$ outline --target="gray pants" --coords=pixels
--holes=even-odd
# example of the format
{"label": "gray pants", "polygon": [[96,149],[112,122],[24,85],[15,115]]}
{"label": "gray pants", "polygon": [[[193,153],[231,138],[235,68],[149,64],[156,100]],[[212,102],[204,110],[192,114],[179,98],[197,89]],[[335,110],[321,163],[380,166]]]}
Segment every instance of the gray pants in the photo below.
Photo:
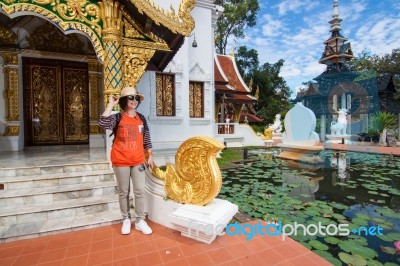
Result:
{"label": "gray pants", "polygon": [[141,165],[136,166],[130,166],[122,167],[112,166],[116,177],[118,189],[119,197],[119,204],[121,213],[124,219],[127,218],[131,218],[129,202],[130,183],[130,179],[132,179],[133,190],[135,202],[135,213],[132,218],[139,219],[144,219],[145,217],[144,209],[145,205],[144,192],[145,194],[145,170],[140,171],[139,168]]}

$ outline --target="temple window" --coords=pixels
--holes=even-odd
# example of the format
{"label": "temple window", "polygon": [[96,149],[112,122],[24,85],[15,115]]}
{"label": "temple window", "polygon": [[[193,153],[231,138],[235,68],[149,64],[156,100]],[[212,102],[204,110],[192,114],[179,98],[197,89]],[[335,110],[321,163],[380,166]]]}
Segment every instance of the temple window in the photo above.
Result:
{"label": "temple window", "polygon": [[189,114],[191,118],[199,118],[204,117],[204,84],[201,82],[191,82],[193,81],[189,82]]}
{"label": "temple window", "polygon": [[175,80],[175,76],[172,74],[156,73],[156,116],[175,116]]}

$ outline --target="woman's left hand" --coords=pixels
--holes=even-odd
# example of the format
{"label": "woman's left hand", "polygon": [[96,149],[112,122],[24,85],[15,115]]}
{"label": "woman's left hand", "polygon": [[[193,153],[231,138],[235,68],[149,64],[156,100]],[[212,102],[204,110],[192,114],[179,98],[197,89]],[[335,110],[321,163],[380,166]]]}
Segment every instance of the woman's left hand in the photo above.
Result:
{"label": "woman's left hand", "polygon": [[152,156],[149,156],[147,160],[147,164],[150,171],[151,170],[154,168],[154,160],[153,162]]}

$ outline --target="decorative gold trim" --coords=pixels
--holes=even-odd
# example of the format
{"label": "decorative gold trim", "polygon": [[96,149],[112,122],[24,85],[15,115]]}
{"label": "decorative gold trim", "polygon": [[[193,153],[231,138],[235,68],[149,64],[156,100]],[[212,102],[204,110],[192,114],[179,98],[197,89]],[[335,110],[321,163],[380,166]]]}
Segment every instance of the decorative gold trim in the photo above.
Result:
{"label": "decorative gold trim", "polygon": [[21,127],[17,126],[6,126],[5,130],[3,135],[6,136],[18,136],[19,134],[19,128]]}
{"label": "decorative gold trim", "polygon": [[123,49],[124,64],[123,67],[123,82],[124,86],[136,86],[140,79],[143,75],[145,73],[148,62],[151,59],[156,50],[144,49],[137,47],[124,46]]}
{"label": "decorative gold trim", "polygon": [[134,47],[150,49],[167,51],[169,52],[171,51],[166,43],[151,42],[147,41],[139,40],[135,39],[123,38],[123,45],[126,46],[130,46]]}
{"label": "decorative gold trim", "polygon": [[19,121],[19,97],[18,66],[18,53],[3,53],[4,63],[4,90],[6,118],[7,121]]}
{"label": "decorative gold trim", "polygon": [[95,56],[91,56],[75,54],[61,53],[54,52],[42,51],[27,49],[4,49],[0,48],[0,53],[14,52],[16,51],[23,56],[26,55],[32,55],[39,56],[65,58],[74,59],[83,61],[90,60],[97,60],[99,59]]}
{"label": "decorative gold trim", "polygon": [[102,38],[104,42],[116,42],[120,43],[122,35],[122,27],[123,23],[122,18],[122,13],[121,9],[122,7],[118,1],[110,0],[103,0],[99,4],[101,8],[101,16],[103,23]]}
{"label": "decorative gold trim", "polygon": [[149,39],[155,42],[164,43],[165,43],[165,41],[158,37],[153,33],[151,32],[147,33],[143,33],[145,32],[142,26],[135,21],[127,11],[125,7],[122,7],[121,11],[124,19],[124,37],[129,38],[138,38],[145,39],[143,38]]}
{"label": "decorative gold trim", "polygon": [[170,10],[166,11],[154,2],[150,3],[150,0],[130,0],[132,4],[136,6],[141,14],[145,13],[149,17],[158,25],[162,25],[171,30],[172,32],[181,34],[185,36],[189,36],[194,28],[195,22],[193,18],[190,13],[196,4],[196,0],[182,0],[179,9],[177,17],[176,12],[171,5]]}
{"label": "decorative gold trim", "polygon": [[[35,4],[25,3],[13,3],[18,0],[10,0],[6,3],[12,4],[10,6],[4,5],[6,4],[0,2],[0,6],[8,16],[15,14],[21,13],[21,15],[26,15],[26,13],[31,13],[46,17],[48,20],[52,21],[54,25],[58,25],[64,33],[70,30],[76,30],[85,34],[91,41],[98,57],[101,62],[104,58],[104,52],[101,40],[100,39],[101,33],[101,29],[100,25],[94,26],[94,24],[90,24],[91,26],[86,25],[80,22],[72,21],[68,22],[63,20],[58,14],[52,12],[42,7]],[[98,12],[95,4],[90,4],[85,7],[86,14],[90,16]],[[88,19],[83,20],[82,15],[83,15],[82,11],[73,11],[74,7],[73,4],[77,2],[69,0],[71,1],[70,9],[72,13],[76,12],[80,14],[75,14],[76,18],[86,23]],[[36,0],[35,2],[40,5],[44,5],[51,4],[55,6],[60,5],[54,0]],[[66,10],[57,7],[53,7],[53,11],[62,11],[61,15],[66,14]],[[97,15],[92,19],[98,23],[100,19]],[[83,8],[82,4],[78,5]]]}
{"label": "decorative gold trim", "polygon": [[125,19],[123,20],[124,28],[124,32],[123,36],[129,38],[144,38],[144,35],[143,35],[132,25]]}
{"label": "decorative gold trim", "polygon": [[4,132],[3,136],[19,136],[19,126],[6,126],[6,128]]}

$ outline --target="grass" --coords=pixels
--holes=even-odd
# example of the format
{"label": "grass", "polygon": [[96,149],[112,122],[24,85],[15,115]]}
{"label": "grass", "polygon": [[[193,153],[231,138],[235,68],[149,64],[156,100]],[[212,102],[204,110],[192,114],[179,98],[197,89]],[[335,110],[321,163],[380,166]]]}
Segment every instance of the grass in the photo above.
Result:
{"label": "grass", "polygon": [[217,161],[220,168],[222,168],[230,166],[232,162],[242,160],[243,158],[243,149],[231,148],[226,148],[220,153],[221,158],[217,158]]}

